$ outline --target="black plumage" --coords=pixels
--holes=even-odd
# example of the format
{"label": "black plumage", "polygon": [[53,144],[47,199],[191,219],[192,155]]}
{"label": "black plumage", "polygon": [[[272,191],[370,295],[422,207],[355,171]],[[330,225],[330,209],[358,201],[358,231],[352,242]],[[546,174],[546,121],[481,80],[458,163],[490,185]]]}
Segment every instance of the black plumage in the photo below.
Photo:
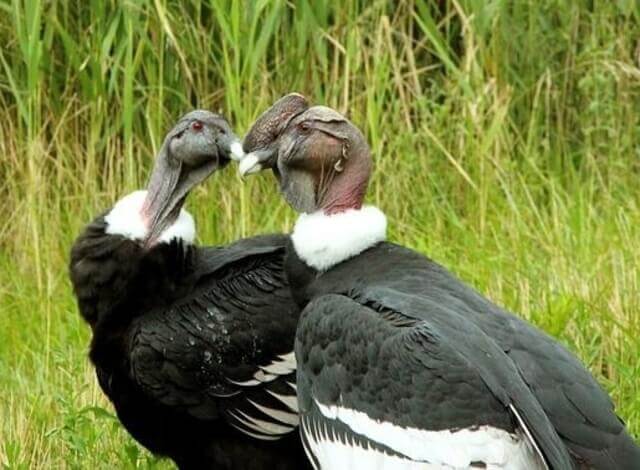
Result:
{"label": "black plumage", "polygon": [[[73,247],[71,258],[71,274],[81,313],[93,330],[90,356],[102,388],[114,405],[120,420],[134,438],[152,451],[173,458],[181,468],[260,468],[291,469],[304,468],[305,462],[300,450],[295,411],[278,397],[289,398],[288,404],[295,402],[295,372],[275,376],[271,381],[238,385],[252,380],[255,373],[290,352],[299,311],[291,299],[282,269],[285,236],[266,236],[243,240],[222,248],[200,248],[175,241],[146,250],[138,243],[118,235],[106,234],[104,218],[100,217],[86,228]],[[245,423],[253,418],[269,422],[269,432],[263,432]]]}
{"label": "black plumage", "polygon": [[295,395],[295,365],[292,349],[299,309],[291,298],[283,270],[285,236],[265,236],[242,240],[225,247],[202,248],[192,244],[196,231],[192,217],[181,209],[191,189],[227,163],[241,145],[222,116],[198,110],[184,116],[168,134],[159,153],[146,192],[135,192],[120,200],[111,210],[93,220],[76,240],[71,251],[70,274],[82,316],[92,328],[90,355],[101,387],[113,404],[123,425],[136,440],[156,454],[168,456],[184,469],[298,469],[307,467],[297,430],[298,419]]}
{"label": "black plumage", "polygon": [[[475,325],[460,318],[456,311],[447,309],[441,301],[397,286],[391,286],[369,274],[375,270],[370,258],[373,253],[368,252],[316,276],[306,288],[313,290],[298,329],[296,347],[299,371],[298,385],[301,415],[319,417],[313,410],[313,400],[363,412],[373,420],[390,423],[403,428],[414,428],[432,431],[466,429],[488,426],[514,434],[518,428],[517,417],[506,410],[511,406],[517,410],[541,447],[552,468],[568,468],[569,458],[563,445],[536,399],[519,375],[515,366],[495,343]],[[383,281],[400,274],[402,260],[387,255],[381,259],[388,263]],[[295,277],[297,257],[293,251],[289,265],[291,276]],[[331,352],[342,347],[345,351]],[[388,266],[399,266],[397,271]]]}
{"label": "black plumage", "polygon": [[[569,468],[548,424],[538,413],[542,410],[570,453],[574,468],[640,469],[640,451],[615,413],[610,398],[588,371],[570,352],[542,331],[492,303],[436,263],[409,249],[390,243],[383,242],[325,272],[319,272],[300,259],[291,245],[288,252],[287,269],[296,301],[305,308],[298,331],[296,344],[299,372],[299,397],[302,415],[312,409],[310,401],[312,395],[324,403],[340,403],[364,411],[373,418],[432,430],[458,428],[484,423],[509,431],[513,431],[515,420],[505,412],[505,405],[512,404],[519,410],[553,469]],[[466,361],[479,375],[455,372],[459,361]],[[386,362],[382,353],[371,349],[384,348],[394,353]],[[335,374],[336,364],[347,364],[345,374]],[[492,367],[499,367],[498,375],[492,376]],[[488,387],[495,400],[483,393]],[[540,404],[541,410],[537,410],[532,398]],[[311,383],[317,384],[312,394]]]}
{"label": "black plumage", "polygon": [[246,139],[245,151],[250,153],[239,167],[243,175],[272,167],[284,199],[302,215],[294,227],[285,267],[294,298],[303,309],[296,336],[297,377],[303,441],[314,463],[324,469],[343,464],[340,459],[370,459],[370,466],[382,464],[414,470],[430,463],[448,468],[561,469],[640,469],[640,450],[616,415],[612,401],[588,371],[568,350],[543,332],[487,300],[436,263],[411,250],[385,242],[386,218],[375,208],[362,208],[372,166],[370,151],[362,133],[342,115],[324,106],[311,107],[297,95],[287,95],[278,101],[257,120]]}

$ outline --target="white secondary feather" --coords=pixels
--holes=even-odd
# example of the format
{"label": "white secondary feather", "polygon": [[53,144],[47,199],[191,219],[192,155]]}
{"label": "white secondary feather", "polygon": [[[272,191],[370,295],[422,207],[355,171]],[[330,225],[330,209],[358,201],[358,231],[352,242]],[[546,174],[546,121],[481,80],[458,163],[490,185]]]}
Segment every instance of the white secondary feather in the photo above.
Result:
{"label": "white secondary feather", "polygon": [[268,366],[260,367],[263,371],[271,374],[280,375],[286,375],[296,370],[296,363],[294,351],[283,355],[279,355],[277,360],[273,361]]}
{"label": "white secondary feather", "polygon": [[283,375],[287,375],[296,370],[296,365],[295,356],[293,352],[277,356],[277,359],[273,361],[268,365],[264,366],[259,366],[259,370],[254,373],[252,379],[244,381],[238,381],[227,379],[230,382],[236,385],[243,386],[255,386],[264,383],[270,382],[278,378]]}
{"label": "white secondary feather", "polygon": [[263,413],[273,418],[282,423],[294,426],[291,429],[299,424],[299,418],[297,413],[288,412],[284,411],[261,405],[258,403],[250,399],[247,399],[255,408],[259,410]]}
{"label": "white secondary feather", "polygon": [[303,418],[302,423],[302,431],[307,438],[305,450],[311,462],[317,461],[319,465],[315,470],[350,470],[355,469],[378,470],[442,470],[446,468],[453,470],[452,467],[445,467],[412,461],[394,455],[390,455],[370,447],[366,443],[363,447],[348,437],[341,440],[328,426],[320,424],[311,424]]}
{"label": "white secondary feather", "polygon": [[328,215],[321,211],[310,214],[300,214],[291,236],[295,251],[302,260],[310,266],[320,270],[326,270],[339,263],[360,253],[378,243],[385,240],[387,223],[386,216],[377,208],[373,206],[366,206],[360,209],[352,209],[340,213]]}
{"label": "white secondary feather", "polygon": [[487,426],[481,426],[456,430],[432,431],[409,427],[402,427],[391,423],[374,420],[363,412],[336,406],[326,406],[315,401],[324,418],[341,421],[355,433],[390,449],[407,458],[402,458],[335,439],[331,439],[325,431],[323,438],[314,441],[312,435],[303,430],[309,442],[310,449],[319,461],[322,469],[351,468],[336,463],[353,459],[372,459],[371,466],[361,467],[382,470],[400,469],[405,470],[422,469],[468,469],[473,462],[483,462],[488,470],[543,470],[545,466],[523,433],[511,434],[503,430]]}
{"label": "white secondary feather", "polygon": [[[148,228],[146,223],[142,216],[141,211],[148,191],[140,190],[132,193],[119,200],[105,217],[106,227],[106,233],[120,235],[133,240],[142,240],[147,236]],[[193,243],[196,235],[195,224],[193,218],[186,210],[182,209],[176,221],[161,234],[158,241],[167,243],[174,239],[179,239],[187,243]]]}
{"label": "white secondary feather", "polygon": [[[298,412],[297,399],[295,395],[287,396],[276,393],[265,387],[263,390],[282,403],[288,410],[274,408],[248,398],[247,401],[256,409],[275,421],[269,421],[251,416],[248,410],[244,411],[237,409],[228,411],[229,415],[239,423],[230,422],[237,429],[257,439],[273,440],[281,437],[295,430],[298,424]],[[295,353],[291,352],[279,356],[268,365],[262,366],[253,374],[252,378],[244,381],[226,380],[241,387],[258,387],[296,371]]]}
{"label": "white secondary feather", "polygon": [[229,422],[237,429],[246,434],[258,439],[262,439],[271,440],[279,438],[295,430],[298,424],[298,413],[296,408],[291,411],[287,411],[260,404],[256,401],[246,398],[253,408],[272,420],[267,420],[266,418],[253,416],[254,411],[247,409],[243,411],[239,409],[230,409],[226,411],[233,420]]}
{"label": "white secondary feather", "polygon": [[229,411],[229,413],[240,422],[251,429],[266,435],[282,435],[287,433],[294,429],[294,426],[283,425],[272,421],[268,421],[254,417],[240,410]]}
{"label": "white secondary feather", "polygon": [[284,436],[280,435],[268,435],[257,433],[251,432],[235,423],[232,420],[229,424],[239,431],[253,438],[261,440],[271,441],[275,441],[280,439]]}

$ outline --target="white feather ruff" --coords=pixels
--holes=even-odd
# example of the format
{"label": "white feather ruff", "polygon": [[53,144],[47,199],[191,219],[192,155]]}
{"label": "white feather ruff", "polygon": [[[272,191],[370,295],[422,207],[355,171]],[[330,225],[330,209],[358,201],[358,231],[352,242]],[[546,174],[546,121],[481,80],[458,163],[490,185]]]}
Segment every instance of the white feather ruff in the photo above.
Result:
{"label": "white feather ruff", "polygon": [[[117,234],[133,240],[141,240],[145,238],[148,232],[148,227],[142,216],[141,211],[148,191],[140,190],[129,194],[118,201],[111,210],[105,217],[107,226],[105,230],[107,234]],[[193,243],[196,235],[195,223],[193,218],[186,210],[182,209],[176,221],[161,234],[158,241],[167,243],[174,239],[180,239],[187,243]]]}
{"label": "white feather ruff", "polygon": [[378,243],[385,240],[387,223],[386,216],[377,208],[373,206],[366,206],[360,209],[351,209],[340,213],[328,215],[321,211],[310,214],[301,214],[296,223],[291,237],[296,252],[301,259],[310,266],[322,271],[358,254]]}

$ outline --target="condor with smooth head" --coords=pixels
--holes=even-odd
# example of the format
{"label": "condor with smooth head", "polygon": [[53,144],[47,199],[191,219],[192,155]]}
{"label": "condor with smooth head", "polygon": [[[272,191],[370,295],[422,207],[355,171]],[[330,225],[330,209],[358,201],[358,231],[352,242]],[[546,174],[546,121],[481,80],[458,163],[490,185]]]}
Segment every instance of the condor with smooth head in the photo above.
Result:
{"label": "condor with smooth head", "polygon": [[136,440],[156,454],[168,456],[184,469],[298,469],[308,467],[297,431],[298,420],[295,387],[295,366],[292,349],[299,308],[292,300],[283,270],[283,258],[287,237],[278,235],[249,238],[221,247],[201,247],[194,245],[195,227],[193,219],[182,207],[190,191],[215,171],[227,165],[231,157],[242,153],[240,143],[223,117],[202,110],[186,114],[168,134],[156,160],[147,190],[130,193],[88,225],[74,243],[71,254],[70,273],[80,312],[93,331],[90,354],[101,388],[112,402],[123,425]]}

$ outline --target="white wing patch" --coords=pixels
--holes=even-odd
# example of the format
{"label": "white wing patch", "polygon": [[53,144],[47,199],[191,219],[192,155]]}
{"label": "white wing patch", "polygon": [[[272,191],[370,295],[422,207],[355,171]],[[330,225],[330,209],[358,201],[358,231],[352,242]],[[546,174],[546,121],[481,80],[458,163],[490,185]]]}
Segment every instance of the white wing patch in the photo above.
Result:
{"label": "white wing patch", "polygon": [[348,426],[354,433],[392,450],[406,458],[395,455],[388,455],[381,451],[356,445],[348,439],[344,440],[337,439],[330,429],[316,429],[314,434],[321,437],[314,440],[312,433],[308,433],[304,426],[307,422],[303,419],[303,431],[309,442],[309,449],[319,462],[322,469],[352,468],[335,462],[346,462],[352,460],[359,462],[366,461],[371,466],[358,466],[357,468],[414,470],[412,469],[464,469],[471,468],[472,463],[483,463],[488,470],[541,470],[546,468],[527,438],[522,433],[514,434],[488,426],[481,426],[456,430],[432,431],[409,427],[402,427],[389,422],[376,421],[362,412],[333,405],[328,406],[315,401],[317,406],[324,418],[330,421],[337,420]]}
{"label": "white wing patch", "polygon": [[[305,436],[303,440],[305,452],[316,470],[341,470],[356,469],[379,470],[437,470],[454,469],[449,466],[433,465],[428,463],[412,461],[395,455],[390,455],[371,447],[367,444],[362,445],[348,436],[340,437],[327,425],[310,422],[303,418],[301,429]],[[317,460],[319,466],[314,465]]]}
{"label": "white wing patch", "polygon": [[244,425],[255,431],[269,435],[282,435],[291,431],[292,427],[288,426],[284,426],[273,422],[255,418],[239,410],[229,411],[231,415]]}
{"label": "white wing patch", "polygon": [[[251,379],[244,381],[238,381],[227,379],[230,383],[247,388],[258,388],[282,404],[280,408],[271,399],[271,407],[264,403],[260,403],[255,399],[246,398],[246,402],[250,405],[246,408],[226,411],[232,419],[231,423],[235,428],[252,437],[265,440],[276,440],[295,430],[299,423],[297,400],[295,393],[295,384],[285,381],[284,383],[292,389],[292,395],[276,393],[268,388],[269,383],[295,372],[296,366],[294,352],[283,355],[279,355],[276,360],[265,366],[260,366]],[[252,416],[251,410],[258,410],[260,418]]]}
{"label": "white wing patch", "polygon": [[296,370],[296,363],[294,351],[283,355],[278,356],[278,360],[274,361],[267,366],[260,368],[266,373],[276,375],[286,375]]}
{"label": "white wing patch", "polygon": [[249,399],[247,400],[259,410],[265,414],[281,422],[282,423],[290,425],[294,427],[298,426],[299,422],[298,414],[280,410],[278,410],[261,405]]}
{"label": "white wing patch", "polygon": [[296,370],[296,365],[295,356],[293,352],[282,355],[279,355],[277,359],[273,361],[267,366],[259,366],[259,370],[254,373],[253,378],[245,381],[235,381],[227,378],[227,380],[232,383],[239,386],[255,386],[263,383],[267,383],[277,379],[281,376],[290,374]]}

